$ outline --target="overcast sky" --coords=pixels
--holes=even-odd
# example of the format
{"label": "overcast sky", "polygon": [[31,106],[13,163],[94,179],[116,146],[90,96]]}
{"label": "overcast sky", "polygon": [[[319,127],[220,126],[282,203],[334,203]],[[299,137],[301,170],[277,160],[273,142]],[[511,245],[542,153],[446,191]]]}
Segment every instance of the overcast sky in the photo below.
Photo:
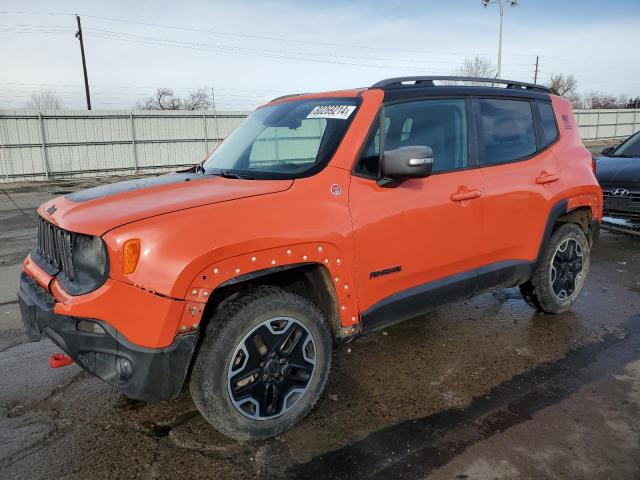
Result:
{"label": "overcast sky", "polygon": [[[290,93],[367,86],[382,78],[414,74],[449,74],[466,58],[479,53],[496,63],[499,15],[495,5],[485,9],[478,0],[352,1],[187,1],[115,1],[103,2],[63,0],[52,1],[0,0],[0,108],[22,108],[32,92],[49,88],[61,95],[65,108],[84,108],[84,95],[82,71],[74,12],[81,15],[94,109],[127,108],[159,87],[171,87],[181,94],[199,86],[214,86],[219,109],[251,109],[275,96]],[[521,0],[519,6],[505,10],[502,78],[532,81],[536,55],[540,55],[540,80],[546,82],[552,73],[571,73],[576,75],[580,92],[594,90],[615,94],[640,95],[640,0]]]}

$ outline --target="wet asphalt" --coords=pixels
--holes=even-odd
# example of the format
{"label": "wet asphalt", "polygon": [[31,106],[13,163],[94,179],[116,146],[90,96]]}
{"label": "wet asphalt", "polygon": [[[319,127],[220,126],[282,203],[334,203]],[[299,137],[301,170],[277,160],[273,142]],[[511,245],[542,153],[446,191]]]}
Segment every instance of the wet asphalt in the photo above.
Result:
{"label": "wet asphalt", "polygon": [[22,212],[0,192],[0,478],[6,478],[312,478],[538,479],[543,478],[602,479],[640,479],[640,238],[604,232],[593,251],[590,276],[582,295],[567,314],[547,315],[534,312],[522,300],[517,289],[509,289],[442,307],[428,314],[336,347],[328,387],[313,412],[293,429],[270,441],[244,444],[225,439],[201,418],[185,389],[177,399],[153,405],[128,399],[110,386],[72,366],[51,370],[46,358],[57,349],[49,340],[29,343],[23,333],[15,295],[22,257],[36,244],[35,206],[49,198],[105,179],[3,186]]}

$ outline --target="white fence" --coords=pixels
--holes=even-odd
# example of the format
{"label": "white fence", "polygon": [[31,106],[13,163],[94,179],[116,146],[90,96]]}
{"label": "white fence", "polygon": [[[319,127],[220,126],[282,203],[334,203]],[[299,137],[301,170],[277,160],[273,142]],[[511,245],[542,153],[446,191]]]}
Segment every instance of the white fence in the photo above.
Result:
{"label": "white fence", "polygon": [[[0,181],[33,180],[79,176],[90,176],[171,170],[196,163],[221,142],[246,116],[248,112],[200,112],[166,111],[155,112],[139,111],[68,111],[39,113],[25,110],[0,110]],[[622,138],[640,130],[640,110],[575,110],[583,139]],[[301,142],[312,138],[290,138],[292,149]]]}
{"label": "white fence", "polygon": [[248,112],[226,112],[146,111],[68,111],[39,113],[25,110],[0,110],[0,181],[40,179],[171,170],[183,166],[192,165],[202,159],[225,138],[246,116]]}
{"label": "white fence", "polygon": [[583,140],[592,140],[606,138],[624,138],[640,130],[640,109],[594,109],[590,110],[574,110]]}

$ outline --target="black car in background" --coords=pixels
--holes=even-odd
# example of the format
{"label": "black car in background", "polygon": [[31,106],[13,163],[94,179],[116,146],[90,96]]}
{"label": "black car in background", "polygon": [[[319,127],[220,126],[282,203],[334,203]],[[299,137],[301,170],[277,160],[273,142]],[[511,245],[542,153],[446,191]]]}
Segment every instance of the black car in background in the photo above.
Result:
{"label": "black car in background", "polygon": [[616,147],[608,147],[602,150],[603,157],[597,159],[596,164],[597,177],[603,191],[604,199],[604,217],[603,222],[633,229],[640,229],[640,130]]}

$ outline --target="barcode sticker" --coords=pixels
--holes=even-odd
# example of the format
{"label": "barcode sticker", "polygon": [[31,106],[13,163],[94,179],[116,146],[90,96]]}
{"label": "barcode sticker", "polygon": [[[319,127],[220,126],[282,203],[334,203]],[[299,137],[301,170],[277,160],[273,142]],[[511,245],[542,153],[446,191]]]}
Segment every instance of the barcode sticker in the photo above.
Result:
{"label": "barcode sticker", "polygon": [[313,119],[340,119],[344,120],[349,118],[349,117],[355,109],[357,107],[353,105],[320,105],[313,108],[306,118]]}

